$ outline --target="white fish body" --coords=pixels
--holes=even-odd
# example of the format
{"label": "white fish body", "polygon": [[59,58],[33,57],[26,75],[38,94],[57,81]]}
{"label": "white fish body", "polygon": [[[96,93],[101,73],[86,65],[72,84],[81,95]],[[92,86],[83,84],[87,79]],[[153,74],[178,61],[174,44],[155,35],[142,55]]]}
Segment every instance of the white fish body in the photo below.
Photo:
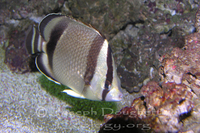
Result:
{"label": "white fish body", "polygon": [[92,100],[119,101],[122,99],[121,86],[119,78],[118,78],[114,61],[108,42],[98,31],[93,28],[73,19],[69,17],[57,14],[50,14],[45,17],[39,24],[39,31],[34,27],[28,34],[26,43],[27,49],[29,53],[38,55],[35,60],[38,70],[47,77],[57,83],[63,84],[71,88],[71,90],[63,90],[68,94],[75,97],[91,99]]}

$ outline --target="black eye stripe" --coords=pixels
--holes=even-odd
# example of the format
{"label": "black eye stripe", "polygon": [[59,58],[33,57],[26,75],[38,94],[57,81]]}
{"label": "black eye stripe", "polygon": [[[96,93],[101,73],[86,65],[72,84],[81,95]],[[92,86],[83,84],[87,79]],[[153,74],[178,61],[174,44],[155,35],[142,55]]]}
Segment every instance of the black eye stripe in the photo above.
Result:
{"label": "black eye stripe", "polygon": [[105,89],[108,89],[109,91],[109,84],[105,84]]}

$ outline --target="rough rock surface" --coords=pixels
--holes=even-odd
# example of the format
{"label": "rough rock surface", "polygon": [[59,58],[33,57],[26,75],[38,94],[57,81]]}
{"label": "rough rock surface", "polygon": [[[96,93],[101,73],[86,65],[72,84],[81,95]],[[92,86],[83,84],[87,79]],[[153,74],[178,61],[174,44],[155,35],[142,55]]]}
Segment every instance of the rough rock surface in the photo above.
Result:
{"label": "rough rock surface", "polygon": [[[124,132],[127,130],[133,131],[138,130],[142,130],[138,132],[144,132],[141,127],[137,127],[135,123],[141,123],[141,125],[148,125],[149,128],[144,131],[149,132],[152,130],[155,132],[200,132],[199,122],[200,124],[200,118],[199,111],[200,113],[199,101],[200,97],[199,93],[200,89],[199,78],[200,69],[199,68],[200,64],[199,59],[200,61],[200,43],[199,22],[200,6],[196,14],[196,21],[195,25],[197,29],[197,32],[192,34],[185,37],[185,44],[182,49],[177,47],[172,50],[171,52],[164,55],[160,59],[161,65],[159,69],[159,73],[161,77],[161,83],[160,84],[154,81],[149,81],[146,85],[142,87],[141,91],[142,97],[134,99],[131,106],[122,108],[116,115],[109,114],[105,116],[105,124],[101,128],[99,132],[107,132],[108,124],[110,127],[110,129],[116,129],[116,125],[124,125],[125,128],[120,128],[120,132]],[[130,128],[129,123],[133,123],[134,127]]]}
{"label": "rough rock surface", "polygon": [[[153,1],[123,0],[107,0],[97,1],[87,0],[83,1],[77,0],[70,0],[66,1],[62,0],[54,1],[56,0],[45,1],[33,0],[29,1],[21,0],[17,2],[8,0],[6,1],[1,1],[1,6],[0,11],[1,15],[0,20],[1,38],[1,42],[9,42],[6,51],[7,55],[5,60],[10,68],[16,72],[26,72],[30,71],[27,61],[27,55],[24,51],[22,34],[24,35],[29,26],[34,23],[39,23],[43,16],[49,13],[55,13],[59,12],[63,14],[71,16],[93,26],[106,36],[110,43],[118,69],[118,73],[122,82],[122,86],[130,93],[139,91],[143,84],[144,86],[148,80],[159,80],[157,69],[159,56],[169,51],[175,46],[182,47],[184,40],[182,36],[189,34],[195,30],[194,25],[195,18],[194,16],[198,3],[197,1],[177,1],[171,0],[166,3],[161,0]],[[22,54],[17,59],[12,49],[13,49]],[[23,62],[23,65],[19,65],[17,62]],[[14,41],[16,37],[18,41]]]}
{"label": "rough rock surface", "polygon": [[[76,125],[72,125],[72,118],[66,125],[65,120],[61,121],[53,117],[55,114],[63,116],[62,111],[58,112],[57,107],[63,104],[59,102],[52,106],[54,100],[53,96],[45,108],[51,107],[52,112],[50,114],[52,117],[48,117],[47,121],[30,114],[35,112],[36,106],[43,101],[43,96],[47,94],[43,91],[41,91],[35,76],[26,76],[33,74],[25,73],[24,75],[15,73],[20,73],[29,72],[30,68],[27,60],[28,56],[24,48],[24,40],[26,32],[30,24],[39,23],[42,18],[49,13],[57,12],[71,16],[93,26],[106,36],[110,43],[117,66],[119,75],[124,88],[124,99],[120,104],[131,106],[132,100],[139,95],[132,92],[139,92],[143,85],[146,85],[149,80],[159,81],[158,70],[160,56],[170,51],[175,47],[183,48],[184,44],[184,36],[189,34],[195,31],[194,23],[195,19],[195,13],[198,5],[198,0],[170,0],[166,2],[162,0],[151,1],[125,0],[102,0],[97,1],[89,0],[82,1],[78,0],[28,0],[20,0],[16,1],[10,0],[2,0],[0,3],[0,45],[4,50],[1,49],[1,58],[14,73],[10,72],[1,62],[1,88],[3,88],[0,94],[1,103],[1,109],[3,121],[3,130],[14,131],[20,131],[20,129],[31,129],[27,131],[63,131],[62,128],[66,129],[68,123],[71,128],[65,131],[70,132],[83,131],[81,132],[98,131],[93,128],[97,122],[84,117],[79,119],[79,116],[73,116],[74,120],[83,122],[79,129],[75,129]],[[195,94],[199,94],[198,85],[199,79],[199,75],[190,68],[191,72],[186,74],[181,80],[195,92]],[[197,121],[199,120],[198,114],[199,114],[198,102],[195,101],[193,110],[190,115],[197,117],[190,117],[184,120],[184,124],[193,130]],[[88,129],[84,128],[84,121],[93,123],[93,127]],[[17,90],[14,86],[23,88],[24,82],[28,82],[27,90]],[[196,24],[196,30],[199,31],[199,23]],[[26,102],[20,102],[20,98],[25,99]],[[36,94],[38,101],[34,101]],[[34,93],[33,97],[25,97],[33,94]],[[190,118],[195,121],[191,124]],[[52,128],[48,130],[49,124]],[[33,84],[29,83],[33,79]],[[199,16],[196,19],[199,22]],[[28,89],[35,88],[31,91]],[[13,86],[8,88],[5,86]],[[49,94],[46,98],[50,98]],[[28,107],[27,111],[24,107]],[[6,101],[13,101],[7,103]],[[28,78],[31,80],[26,81]],[[32,120],[37,124],[34,124]],[[48,121],[54,121],[51,123]]]}
{"label": "rough rock surface", "polygon": [[[137,98],[133,100],[132,104],[129,108],[128,106],[123,108],[115,115],[110,115],[112,114],[105,115],[105,124],[101,127],[100,132],[107,132],[108,128],[116,129],[120,125],[126,127],[118,130],[124,133],[126,130],[133,131],[137,130],[140,132],[148,132],[152,131],[157,132],[177,132],[183,130],[184,120],[191,116],[195,105],[193,100],[197,100],[197,96],[192,92],[190,88],[183,84],[169,83],[164,83],[160,87],[157,82],[152,81],[147,83],[147,85],[143,86],[141,90],[142,97]],[[133,128],[129,128],[131,123]],[[140,126],[137,125],[139,122]],[[110,127],[107,126],[110,124]],[[133,127],[134,124],[134,129]]]}

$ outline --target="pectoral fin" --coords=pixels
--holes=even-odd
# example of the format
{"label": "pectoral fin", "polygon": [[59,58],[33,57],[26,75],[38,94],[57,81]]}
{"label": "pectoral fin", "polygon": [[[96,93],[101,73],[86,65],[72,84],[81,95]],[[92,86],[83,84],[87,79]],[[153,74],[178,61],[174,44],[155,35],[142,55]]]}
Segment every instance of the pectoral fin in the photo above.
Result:
{"label": "pectoral fin", "polygon": [[70,89],[66,89],[61,92],[64,92],[73,97],[80,98],[86,98],[84,96]]}

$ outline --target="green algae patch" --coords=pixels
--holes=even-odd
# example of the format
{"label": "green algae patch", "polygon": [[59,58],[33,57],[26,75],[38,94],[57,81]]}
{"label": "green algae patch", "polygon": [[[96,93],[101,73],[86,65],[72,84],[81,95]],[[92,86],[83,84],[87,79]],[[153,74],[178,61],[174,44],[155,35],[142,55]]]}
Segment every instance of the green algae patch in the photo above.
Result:
{"label": "green algae patch", "polygon": [[94,101],[86,99],[76,98],[70,96],[62,91],[66,89],[70,89],[67,86],[55,84],[55,83],[49,80],[44,76],[43,75],[39,77],[39,81],[41,85],[47,92],[61,100],[64,101],[72,107],[68,108],[66,109],[68,109],[76,114],[81,115],[83,115],[94,119],[103,120],[105,114],[115,114],[117,111],[118,113],[117,107],[117,103],[115,102],[98,101]]}

